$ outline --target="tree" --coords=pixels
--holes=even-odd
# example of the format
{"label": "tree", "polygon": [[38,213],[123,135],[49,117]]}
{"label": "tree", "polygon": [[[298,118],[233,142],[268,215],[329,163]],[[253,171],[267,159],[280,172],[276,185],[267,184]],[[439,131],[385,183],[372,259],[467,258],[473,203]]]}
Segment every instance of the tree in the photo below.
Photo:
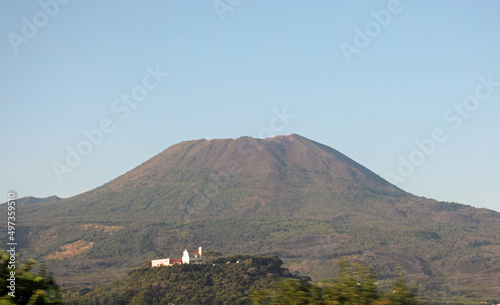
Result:
{"label": "tree", "polygon": [[391,305],[410,305],[415,304],[415,299],[416,295],[414,291],[408,287],[404,279],[399,274],[397,279],[392,285],[392,289],[393,289],[391,293],[387,294],[387,298],[390,302]]}
{"label": "tree", "polygon": [[222,254],[218,252],[214,251],[206,251],[202,253],[202,258],[205,263],[213,264],[217,259],[218,258],[222,256]]}
{"label": "tree", "polygon": [[323,293],[326,299],[333,304],[376,304],[380,296],[375,283],[376,281],[376,276],[373,268],[367,266],[363,263],[359,262],[351,264],[347,261],[340,261],[339,264],[340,270],[338,279],[333,279],[328,283],[324,283],[323,289]]}
{"label": "tree", "polygon": [[[62,300],[62,296],[59,290],[59,286],[55,282],[52,275],[48,274],[46,268],[42,265],[36,273],[35,270],[36,260],[30,260],[20,268],[13,269],[9,269],[10,256],[6,253],[2,251],[0,254],[0,305],[19,304],[39,305],[44,304],[63,304]],[[15,289],[11,290],[8,286],[10,286],[11,278],[13,283],[15,283]]]}
{"label": "tree", "polygon": [[317,304],[318,299],[313,295],[313,291],[310,286],[312,286],[305,281],[300,279],[289,279],[285,280],[280,280],[269,289],[266,290],[256,291],[251,294],[252,304],[257,305],[264,304],[269,305],[280,304],[286,305]]}
{"label": "tree", "polygon": [[267,289],[252,292],[251,296],[253,305],[277,305],[281,304],[285,305],[317,304],[342,305],[375,305],[379,304],[394,305],[411,305],[416,304],[414,292],[410,290],[401,276],[393,283],[393,292],[386,294],[378,289],[376,283],[376,275],[373,268],[367,266],[363,263],[350,263],[347,261],[339,261],[340,270],[338,278],[333,279],[328,282],[316,283],[309,283],[303,280],[292,279],[285,280],[281,280]]}

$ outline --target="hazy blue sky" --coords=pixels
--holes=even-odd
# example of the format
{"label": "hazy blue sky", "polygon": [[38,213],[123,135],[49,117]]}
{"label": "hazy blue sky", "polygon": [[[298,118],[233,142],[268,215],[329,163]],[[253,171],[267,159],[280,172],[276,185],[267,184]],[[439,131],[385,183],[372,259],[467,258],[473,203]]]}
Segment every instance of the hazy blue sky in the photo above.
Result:
{"label": "hazy blue sky", "polygon": [[[294,0],[116,1],[37,1],[4,1],[0,16],[0,140],[2,144],[0,159],[0,194],[6,202],[8,190],[16,190],[19,196],[72,196],[99,186],[130,170],[172,145],[184,140],[267,136],[296,133],[333,147],[383,177],[395,179],[399,187],[414,194],[445,201],[453,201],[500,211],[499,163],[500,97],[500,1],[360,1]],[[86,155],[67,159],[69,149]],[[87,138],[85,131],[94,136],[92,144]]]}

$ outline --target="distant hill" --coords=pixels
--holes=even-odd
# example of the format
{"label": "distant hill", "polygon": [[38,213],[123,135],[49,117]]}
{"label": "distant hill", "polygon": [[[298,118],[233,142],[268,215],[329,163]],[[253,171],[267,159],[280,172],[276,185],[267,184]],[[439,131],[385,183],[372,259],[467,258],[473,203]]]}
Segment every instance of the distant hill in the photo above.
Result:
{"label": "distant hill", "polygon": [[440,202],[412,195],[399,189],[336,150],[298,135],[292,135],[264,139],[247,138],[185,141],[171,147],[125,174],[98,188],[68,199],[24,206],[18,234],[24,242],[21,258],[33,257],[45,263],[54,271],[58,281],[66,286],[100,284],[119,278],[148,259],[178,256],[185,247],[195,249],[200,245],[223,253],[276,254],[283,258],[286,266],[319,280],[333,277],[337,258],[361,260],[375,267],[381,278],[394,276],[397,265],[401,266],[406,278],[418,284],[421,293],[451,299],[458,297],[500,297],[500,213],[454,203]]}
{"label": "distant hill", "polygon": [[16,203],[19,204],[32,204],[49,202],[53,202],[58,201],[63,199],[54,195],[53,196],[45,197],[46,198],[41,198],[29,196],[16,199]]}

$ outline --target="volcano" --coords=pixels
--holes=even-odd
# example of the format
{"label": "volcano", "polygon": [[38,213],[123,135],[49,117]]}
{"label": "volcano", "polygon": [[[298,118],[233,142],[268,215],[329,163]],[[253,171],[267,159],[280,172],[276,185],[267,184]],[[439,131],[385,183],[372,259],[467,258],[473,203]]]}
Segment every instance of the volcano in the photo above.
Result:
{"label": "volcano", "polygon": [[67,286],[97,284],[112,280],[154,258],[171,256],[185,249],[199,246],[226,254],[278,254],[287,266],[317,280],[334,277],[337,259],[361,260],[374,267],[382,280],[393,277],[400,266],[406,278],[416,284],[423,294],[456,297],[500,297],[500,212],[414,196],[396,187],[358,163],[334,149],[296,134],[263,139],[243,138],[185,141],[174,145],[123,175],[93,190],[67,199],[24,206],[19,231],[24,241],[22,258],[33,258],[46,263],[55,273],[57,280]]}

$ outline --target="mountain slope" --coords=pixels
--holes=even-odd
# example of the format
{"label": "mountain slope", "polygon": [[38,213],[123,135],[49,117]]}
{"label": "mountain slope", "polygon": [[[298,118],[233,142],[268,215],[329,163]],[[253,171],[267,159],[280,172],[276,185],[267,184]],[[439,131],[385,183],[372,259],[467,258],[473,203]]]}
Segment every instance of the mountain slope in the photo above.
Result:
{"label": "mountain slope", "polygon": [[[357,205],[360,196],[379,196],[399,197],[405,194],[365,168],[335,150],[297,135],[292,135],[263,140],[244,138],[233,140],[202,140],[183,142],[173,146],[129,172],[105,185],[87,193],[68,199],[64,203],[54,206],[52,217],[67,216],[82,217],[80,210],[86,210],[86,216],[98,217],[111,211],[120,218],[126,218],[136,212],[147,210],[161,212],[161,219],[177,219],[179,213],[197,216],[191,211],[201,208],[213,217],[242,216],[246,213],[270,216],[287,216],[291,214],[316,218],[325,218],[325,209],[342,208],[347,201]],[[149,219],[159,216],[158,214],[145,212],[144,216]],[[319,200],[310,200],[310,196],[319,197]],[[141,197],[140,201],[129,199]],[[310,208],[317,209],[315,214]]]}
{"label": "mountain slope", "polygon": [[376,267],[378,274],[385,278],[394,275],[395,265],[401,265],[408,279],[418,282],[424,293],[450,296],[500,296],[500,213],[458,204],[439,202],[411,195],[393,186],[361,165],[331,148],[294,134],[266,139],[248,138],[186,141],[173,146],[118,178],[96,189],[61,201],[24,206],[21,227],[18,232],[26,242],[22,255],[47,262],[65,286],[109,281],[153,258],[175,256],[185,248],[201,246],[227,254],[279,254],[288,266],[311,276],[315,280],[333,277],[337,258],[359,259]]}

